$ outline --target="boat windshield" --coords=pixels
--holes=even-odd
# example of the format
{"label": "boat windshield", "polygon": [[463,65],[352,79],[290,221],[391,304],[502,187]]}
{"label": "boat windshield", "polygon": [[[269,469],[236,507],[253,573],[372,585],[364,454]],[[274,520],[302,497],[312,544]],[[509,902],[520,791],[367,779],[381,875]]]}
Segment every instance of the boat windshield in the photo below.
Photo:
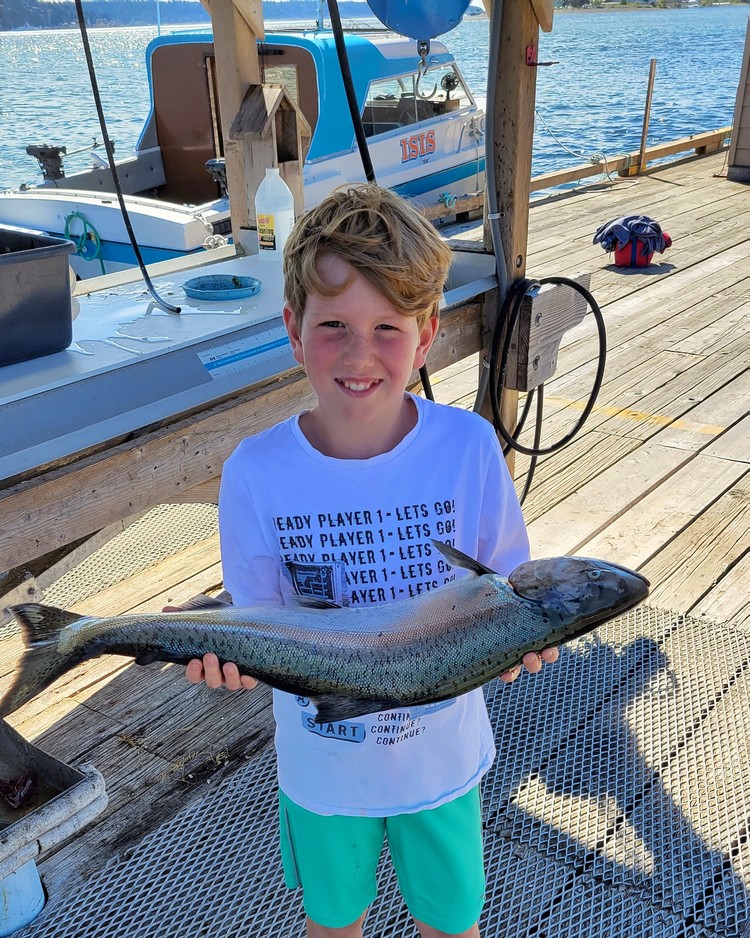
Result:
{"label": "boat windshield", "polygon": [[420,77],[416,73],[376,80],[370,83],[362,114],[365,133],[368,137],[434,118],[469,106],[474,102],[461,77],[452,64],[444,64],[429,68]]}
{"label": "boat windshield", "polygon": [[298,76],[298,65],[279,65],[277,66],[266,66],[264,70],[264,81],[270,83],[283,85],[289,96],[299,108],[301,106],[299,97]]}

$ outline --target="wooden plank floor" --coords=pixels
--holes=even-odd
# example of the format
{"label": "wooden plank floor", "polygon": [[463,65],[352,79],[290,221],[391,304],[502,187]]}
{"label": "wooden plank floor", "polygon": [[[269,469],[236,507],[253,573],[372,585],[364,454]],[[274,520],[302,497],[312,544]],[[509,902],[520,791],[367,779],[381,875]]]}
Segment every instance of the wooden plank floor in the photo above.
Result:
{"label": "wooden plank floor", "polygon": [[[686,612],[750,623],[746,591],[736,587],[747,563],[749,522],[750,404],[750,243],[748,221],[750,188],[716,177],[722,162],[719,156],[664,169],[648,176],[534,207],[531,212],[528,271],[530,276],[570,275],[582,269],[592,272],[592,293],[604,310],[609,348],[605,379],[592,415],[572,444],[562,452],[540,460],[524,509],[534,553],[588,553],[637,567],[655,581],[651,602]],[[575,422],[591,385],[596,342],[591,321],[567,335],[554,378],[546,384],[543,444],[555,442]],[[651,215],[673,236],[674,243],[649,269],[617,269],[591,238],[600,223],[631,213]],[[471,407],[476,392],[477,358],[468,359],[432,380],[438,400]],[[519,489],[530,460],[520,455],[515,466]]]}
{"label": "wooden plank floor", "polygon": [[[571,275],[585,269],[592,273],[592,291],[605,312],[608,336],[607,369],[598,401],[581,434],[564,451],[540,460],[524,509],[535,555],[581,552],[640,568],[653,582],[652,604],[750,630],[750,604],[746,586],[750,572],[750,373],[750,188],[720,177],[724,154],[666,167],[642,178],[621,180],[531,207],[528,272],[530,276]],[[110,801],[107,812],[83,834],[49,853],[39,864],[49,894],[56,895],[74,877],[88,877],[195,799],[202,797],[270,743],[272,733],[266,689],[252,694],[218,694],[187,686],[180,668],[155,666],[140,668],[121,658],[106,658],[77,668],[13,716],[11,724],[40,746],[70,764],[93,762],[106,777]],[[164,603],[221,587],[217,539],[213,535],[79,602],[73,608],[93,614],[159,609]],[[591,316],[565,338],[557,373],[547,386],[543,441],[555,441],[576,420],[591,384],[597,345]],[[632,213],[651,215],[672,235],[674,246],[644,271],[617,269],[591,237],[601,223]],[[437,400],[471,408],[476,392],[478,365],[476,355],[432,377]],[[0,677],[5,684],[20,650],[17,638],[0,642]],[[520,492],[529,460],[519,456],[515,471]],[[190,508],[175,508],[174,524],[180,524]],[[478,239],[481,233],[467,228],[460,237]]]}

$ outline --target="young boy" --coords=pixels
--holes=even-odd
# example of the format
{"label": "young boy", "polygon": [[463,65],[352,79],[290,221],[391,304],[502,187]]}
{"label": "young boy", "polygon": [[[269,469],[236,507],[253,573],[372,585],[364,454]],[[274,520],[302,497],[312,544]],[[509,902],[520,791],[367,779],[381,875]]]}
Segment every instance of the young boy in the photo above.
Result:
{"label": "young boy", "polygon": [[[528,543],[521,512],[492,427],[478,415],[429,402],[404,392],[413,372],[423,365],[438,328],[438,305],[452,255],[432,226],[393,192],[365,185],[339,189],[298,220],[285,248],[285,321],[296,360],[303,365],[319,400],[315,408],[241,442],[224,466],[219,507],[224,582],[236,605],[291,604],[300,593],[348,606],[397,601],[440,586],[465,572],[449,567],[430,539],[445,540],[503,575],[528,558]],[[302,886],[309,938],[360,938],[365,914],[376,893],[375,871],[386,836],[402,894],[423,938],[457,935],[476,938],[484,892],[479,782],[495,756],[493,737],[481,689],[450,701],[317,726],[311,701],[274,691],[283,862],[287,886]],[[209,655],[188,665],[188,679],[236,690],[256,683]],[[524,664],[534,673],[558,654],[549,648],[541,656],[527,655]],[[512,681],[521,669],[502,676]]]}

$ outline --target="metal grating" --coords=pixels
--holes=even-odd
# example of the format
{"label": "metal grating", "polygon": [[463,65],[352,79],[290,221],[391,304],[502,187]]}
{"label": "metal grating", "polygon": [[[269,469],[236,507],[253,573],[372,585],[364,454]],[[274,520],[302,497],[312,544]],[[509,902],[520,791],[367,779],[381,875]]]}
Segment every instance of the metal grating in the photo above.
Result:
{"label": "metal grating", "polygon": [[[497,733],[498,757],[484,784],[488,897],[481,926],[484,938],[509,935],[531,938],[747,938],[750,927],[750,637],[734,629],[642,607],[565,649],[557,666],[508,686],[493,681],[486,694]],[[304,932],[300,895],[284,888],[277,852],[274,754],[266,751],[203,800],[192,805],[68,895],[52,897],[39,919],[17,935],[23,938],[179,938],[254,935],[264,938],[299,938]],[[395,874],[384,856],[379,897],[368,918],[365,933],[373,938],[417,935],[397,891]]]}
{"label": "metal grating", "polygon": [[45,592],[45,602],[61,606],[68,606],[140,572],[184,549],[217,533],[218,529],[217,506],[212,504],[162,504],[150,510],[48,587]]}
{"label": "metal grating", "polygon": [[[208,539],[218,532],[217,506],[212,504],[161,504],[136,520],[86,557],[44,589],[44,602],[55,606],[69,607],[151,567],[198,542]],[[18,625],[12,618],[4,616],[0,607],[0,642],[18,633]]]}
{"label": "metal grating", "polygon": [[[218,533],[218,509],[214,504],[195,503],[191,504],[162,504],[147,512],[52,582],[43,590],[43,599],[34,600],[66,608],[71,606],[149,568],[183,550]],[[18,634],[19,627],[0,601],[0,642]]]}

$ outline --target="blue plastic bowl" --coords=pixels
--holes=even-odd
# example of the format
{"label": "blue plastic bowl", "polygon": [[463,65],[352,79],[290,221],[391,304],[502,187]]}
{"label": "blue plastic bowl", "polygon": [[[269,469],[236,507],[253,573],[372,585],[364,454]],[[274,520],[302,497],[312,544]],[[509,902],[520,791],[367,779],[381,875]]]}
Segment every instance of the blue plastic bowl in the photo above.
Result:
{"label": "blue plastic bowl", "polygon": [[256,295],[261,290],[262,282],[254,277],[226,274],[213,274],[192,278],[183,284],[184,291],[187,296],[199,300],[214,301],[239,299]]}

